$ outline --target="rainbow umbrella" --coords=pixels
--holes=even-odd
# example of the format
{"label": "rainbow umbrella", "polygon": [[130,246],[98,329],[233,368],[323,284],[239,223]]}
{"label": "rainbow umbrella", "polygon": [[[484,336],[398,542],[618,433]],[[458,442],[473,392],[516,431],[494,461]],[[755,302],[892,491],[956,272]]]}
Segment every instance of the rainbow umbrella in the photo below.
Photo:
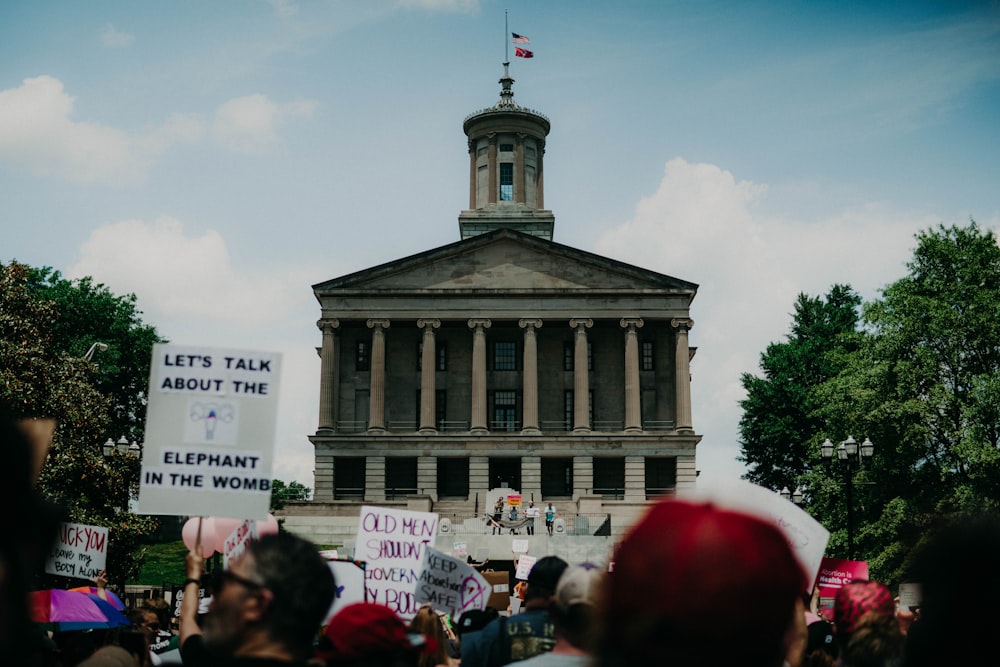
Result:
{"label": "rainbow umbrella", "polygon": [[[105,592],[107,596],[107,602],[120,611],[124,611],[126,606],[122,600],[112,591],[105,589]],[[89,594],[94,595],[100,598],[98,587],[90,586],[83,586],[69,589],[69,591]]]}
{"label": "rainbow umbrella", "polygon": [[61,631],[109,628],[130,625],[128,618],[106,601],[94,595],[58,589],[32,591],[30,598],[32,620],[37,623],[49,624],[53,629]]}

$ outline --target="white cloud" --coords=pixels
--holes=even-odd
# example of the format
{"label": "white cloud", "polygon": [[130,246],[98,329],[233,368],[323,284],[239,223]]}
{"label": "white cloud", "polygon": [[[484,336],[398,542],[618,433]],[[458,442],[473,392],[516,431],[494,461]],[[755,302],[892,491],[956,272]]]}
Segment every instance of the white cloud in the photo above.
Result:
{"label": "white cloud", "polygon": [[124,32],[119,31],[110,23],[105,26],[100,37],[102,45],[109,48],[121,48],[130,46],[134,41],[134,35]]}
{"label": "white cloud", "polygon": [[227,101],[216,110],[213,126],[213,136],[218,144],[232,151],[247,154],[260,154],[277,143],[277,126],[288,119],[311,116],[315,108],[315,102],[304,100],[282,105],[276,104],[261,94],[252,94]]}
{"label": "white cloud", "polygon": [[296,16],[299,12],[298,6],[291,0],[267,0],[272,7],[276,15],[285,18]]}
{"label": "white cloud", "polygon": [[798,293],[824,295],[833,283],[849,283],[866,298],[876,298],[878,289],[903,275],[913,247],[913,234],[941,221],[926,215],[914,217],[872,205],[809,224],[766,218],[755,214],[755,205],[766,196],[767,187],[747,181],[737,181],[731,173],[709,164],[691,164],[678,157],[668,162],[658,191],[638,203],[633,219],[606,233],[595,246],[598,252],[700,284],[691,312],[695,323],[690,342],[700,348],[691,368],[695,430],[705,435],[698,453],[698,467],[712,476],[734,477],[743,473],[743,466],[734,460],[738,453],[739,400],[744,396],[739,376],[744,372],[757,373],[759,355],[770,342],[783,339],[788,332],[794,300]]}
{"label": "white cloud", "polygon": [[475,13],[479,11],[480,7],[480,0],[397,0],[397,6],[406,9],[416,9],[435,12],[458,13]]}
{"label": "white cloud", "polygon": [[74,97],[65,92],[62,82],[52,77],[44,76],[25,79],[19,87],[0,91],[0,159],[39,175],[56,177],[84,183],[99,183],[109,185],[129,185],[143,182],[152,163],[170,146],[178,142],[195,140],[202,134],[197,119],[175,117],[162,126],[141,134],[129,133],[112,127],[72,120]]}

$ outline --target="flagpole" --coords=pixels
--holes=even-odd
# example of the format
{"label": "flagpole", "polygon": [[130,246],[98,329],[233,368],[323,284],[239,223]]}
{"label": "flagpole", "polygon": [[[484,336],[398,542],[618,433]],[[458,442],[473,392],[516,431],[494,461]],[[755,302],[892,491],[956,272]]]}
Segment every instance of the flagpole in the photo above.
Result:
{"label": "flagpole", "polygon": [[509,62],[509,45],[507,37],[509,33],[508,20],[508,10],[505,9],[505,30],[504,34],[505,54],[505,62]]}

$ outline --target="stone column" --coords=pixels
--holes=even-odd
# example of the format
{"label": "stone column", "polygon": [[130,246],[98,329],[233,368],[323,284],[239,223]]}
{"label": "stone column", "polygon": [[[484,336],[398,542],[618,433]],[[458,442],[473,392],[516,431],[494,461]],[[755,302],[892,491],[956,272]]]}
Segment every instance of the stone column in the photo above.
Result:
{"label": "stone column", "polygon": [[369,431],[381,432],[385,430],[385,416],[384,412],[385,398],[385,330],[389,328],[391,322],[387,319],[368,319],[367,326],[372,329],[372,343],[370,368]]}
{"label": "stone column", "polygon": [[622,318],[619,325],[625,329],[625,432],[642,432],[641,409],[641,397],[639,369],[639,356],[637,330],[643,326],[644,322],[641,318]]}
{"label": "stone column", "polygon": [[469,209],[474,211],[477,207],[476,205],[477,183],[477,155],[478,151],[477,146],[477,141],[470,138],[468,142],[470,157],[470,198]]}
{"label": "stone column", "polygon": [[524,140],[527,135],[519,132],[516,136],[515,150],[514,181],[514,188],[515,192],[514,201],[522,204],[526,202],[525,191],[525,153]]}
{"label": "stone column", "polygon": [[487,394],[486,341],[485,330],[491,326],[491,321],[487,319],[470,319],[467,324],[473,331],[472,377],[471,398],[471,420],[470,429],[472,433],[478,434],[488,433],[487,415]]}
{"label": "stone column", "polygon": [[523,364],[523,400],[522,434],[537,435],[541,433],[538,422],[538,387],[536,330],[542,326],[542,319],[521,319],[518,324],[524,331]]}
{"label": "stone column", "polygon": [[673,318],[670,323],[676,330],[675,369],[675,431],[693,432],[691,409],[691,400],[688,332],[693,326],[693,320],[687,319]]}
{"label": "stone column", "polygon": [[335,331],[339,326],[339,321],[335,319],[320,319],[316,324],[322,333],[320,393],[318,431],[323,432],[331,432],[336,430],[336,416],[338,385],[338,368],[336,346]]}
{"label": "stone column", "polygon": [[543,172],[543,160],[545,141],[540,139],[537,146],[536,173],[536,203],[535,208],[540,210],[544,209],[544,195]]}
{"label": "stone column", "polygon": [[436,365],[436,343],[434,330],[440,327],[440,319],[418,319],[417,326],[424,330],[422,343],[421,366],[421,398],[419,431],[423,433],[436,433],[435,417],[436,407],[435,393]]}
{"label": "stone column", "polygon": [[574,365],[574,432],[588,432],[592,429],[589,420],[589,382],[587,334],[586,330],[592,327],[594,320],[585,318],[572,318],[569,325],[575,330]]}
{"label": "stone column", "polygon": [[495,133],[489,133],[488,137],[488,192],[487,203],[496,204],[498,199],[498,169],[497,160],[498,156],[497,137]]}

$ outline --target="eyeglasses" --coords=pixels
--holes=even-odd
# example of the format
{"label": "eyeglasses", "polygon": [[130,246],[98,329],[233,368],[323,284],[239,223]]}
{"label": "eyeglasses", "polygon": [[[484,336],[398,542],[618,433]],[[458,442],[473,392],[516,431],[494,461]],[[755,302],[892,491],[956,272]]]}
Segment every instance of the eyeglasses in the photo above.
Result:
{"label": "eyeglasses", "polygon": [[227,582],[237,583],[250,590],[258,590],[266,588],[266,586],[235,574],[229,570],[222,570],[215,573],[213,581],[213,587],[216,592],[220,591]]}

